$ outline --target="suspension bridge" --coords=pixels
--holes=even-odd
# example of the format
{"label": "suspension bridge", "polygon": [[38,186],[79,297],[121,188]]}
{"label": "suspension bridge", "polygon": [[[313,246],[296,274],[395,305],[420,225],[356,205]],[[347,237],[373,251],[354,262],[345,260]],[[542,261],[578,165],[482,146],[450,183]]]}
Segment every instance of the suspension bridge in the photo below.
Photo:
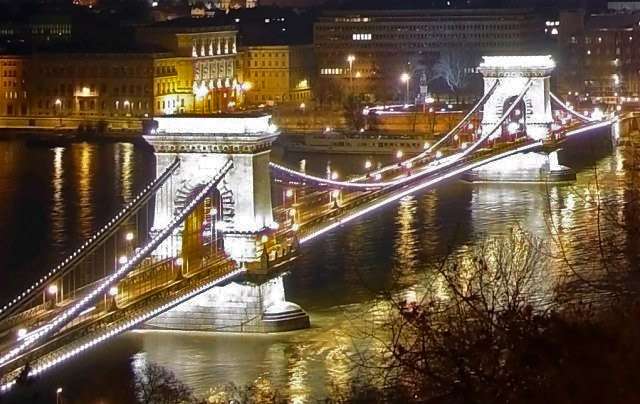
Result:
{"label": "suspension bridge", "polygon": [[[270,161],[270,149],[278,134],[268,115],[252,114],[205,117],[186,116],[157,118],[144,136],[156,153],[157,177],[81,245],[56,266],[37,275],[30,286],[0,304],[0,392],[9,391],[22,376],[34,377],[125,331],[171,317],[172,311],[178,310],[182,321],[189,317],[188,305],[198,299],[211,298],[221,287],[248,274],[275,271],[297,255],[300,246],[401,198],[489,165],[508,172],[515,156],[534,153],[542,163],[539,169],[551,178],[555,171],[563,171],[554,155],[568,139],[588,136],[598,129],[610,127],[613,120],[596,120],[573,110],[549,92],[549,79],[555,64],[549,56],[523,56],[519,57],[486,57],[479,70],[484,75],[485,93],[459,123],[421,153],[346,181],[316,176]],[[272,330],[290,329],[302,326],[309,319],[281,295],[259,304],[265,310],[255,313],[257,320],[276,325]],[[270,197],[273,185],[291,190],[291,203],[274,208]]]}

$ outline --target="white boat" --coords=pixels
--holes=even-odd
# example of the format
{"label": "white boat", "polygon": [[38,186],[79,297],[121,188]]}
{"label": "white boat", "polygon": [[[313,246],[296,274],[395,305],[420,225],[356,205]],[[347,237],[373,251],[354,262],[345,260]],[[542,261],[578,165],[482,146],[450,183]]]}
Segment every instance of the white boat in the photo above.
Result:
{"label": "white boat", "polygon": [[331,132],[330,133],[301,135],[281,135],[281,143],[287,151],[294,152],[321,153],[346,154],[387,155],[394,155],[401,151],[403,155],[417,155],[425,149],[425,141],[421,136],[405,135],[390,135],[359,133],[357,134],[347,134]]}

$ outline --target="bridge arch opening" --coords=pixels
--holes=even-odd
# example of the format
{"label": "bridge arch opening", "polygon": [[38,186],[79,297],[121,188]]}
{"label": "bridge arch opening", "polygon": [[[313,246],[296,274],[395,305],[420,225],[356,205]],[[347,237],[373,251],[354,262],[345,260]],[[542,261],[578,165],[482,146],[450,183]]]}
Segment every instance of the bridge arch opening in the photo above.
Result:
{"label": "bridge arch opening", "polygon": [[[220,252],[224,251],[224,243],[220,228],[223,223],[232,220],[234,210],[232,192],[223,186],[219,189],[214,187],[205,198],[185,220],[181,240],[181,251],[183,255],[202,257],[211,256]],[[176,193],[175,208],[180,209],[202,190],[205,184],[200,183],[196,184],[186,184]]]}
{"label": "bridge arch opening", "polygon": [[[527,119],[527,107],[524,97],[515,106],[502,125],[502,135],[507,136],[524,131],[526,131]],[[515,95],[505,99],[502,106],[502,111],[507,111],[519,96]]]}

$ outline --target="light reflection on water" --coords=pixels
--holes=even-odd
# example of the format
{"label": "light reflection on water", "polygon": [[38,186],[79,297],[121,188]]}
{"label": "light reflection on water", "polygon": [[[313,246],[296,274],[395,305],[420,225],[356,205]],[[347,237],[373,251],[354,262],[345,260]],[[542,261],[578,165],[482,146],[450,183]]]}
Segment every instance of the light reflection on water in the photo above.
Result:
{"label": "light reflection on water", "polygon": [[[125,344],[134,354],[117,354],[121,361],[145,359],[166,365],[200,394],[204,394],[213,386],[230,382],[242,385],[264,377],[287,393],[298,403],[326,397],[327,392],[343,393],[350,383],[353,363],[345,354],[352,351],[355,330],[372,325],[358,316],[364,311],[381,314],[386,307],[374,304],[375,294],[382,289],[392,289],[414,300],[427,286],[442,294],[443,283],[436,277],[429,277],[429,269],[448,253],[463,254],[485,237],[504,234],[514,223],[544,239],[550,238],[549,226],[554,226],[562,243],[563,251],[551,244],[552,255],[549,276],[541,281],[546,291],[563,275],[572,275],[563,261],[593,267],[597,266],[597,196],[591,193],[598,172],[599,196],[613,206],[615,217],[625,221],[631,214],[625,200],[629,193],[629,171],[623,168],[623,156],[617,153],[597,161],[597,171],[584,164],[574,185],[564,186],[450,183],[430,192],[405,198],[396,205],[361,219],[306,246],[284,281],[288,299],[301,305],[311,315],[312,329],[276,335],[240,335],[158,332],[138,332],[130,333],[99,349],[91,356],[91,363],[114,358],[110,348],[117,344]],[[39,229],[48,241],[39,241],[40,257],[53,246],[57,253],[44,258],[51,260],[105,220],[121,202],[129,200],[154,173],[151,157],[148,152],[129,144],[105,145],[83,144],[49,150],[27,150],[9,142],[0,144],[0,157],[8,166],[0,175],[0,208],[19,217],[31,215],[38,209],[45,209],[50,223]],[[363,172],[364,163],[353,157],[306,158],[308,172],[322,175],[328,158],[341,175]],[[23,170],[33,170],[35,175],[26,178],[30,198],[36,198],[40,204],[20,209],[15,207],[21,199],[16,183],[24,179]],[[0,268],[0,285],[16,284],[12,273]],[[0,227],[23,238],[21,231],[3,216]],[[44,156],[40,167],[23,168],[33,155]],[[50,186],[38,194],[38,176],[42,176]],[[300,156],[286,157],[290,166],[297,166]],[[0,264],[10,262],[8,253],[2,249]],[[621,242],[630,243],[624,233],[616,232]],[[115,383],[127,383],[111,375]],[[93,369],[97,378],[106,376]],[[30,250],[19,252],[26,256]]]}

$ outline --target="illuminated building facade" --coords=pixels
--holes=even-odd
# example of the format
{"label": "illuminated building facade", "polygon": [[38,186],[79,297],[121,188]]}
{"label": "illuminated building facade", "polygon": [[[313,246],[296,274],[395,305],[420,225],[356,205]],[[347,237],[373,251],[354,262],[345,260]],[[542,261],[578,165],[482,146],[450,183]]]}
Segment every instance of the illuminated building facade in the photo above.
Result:
{"label": "illuminated building facade", "polygon": [[194,111],[194,96],[192,88],[193,82],[193,65],[190,57],[170,57],[154,58],[154,116],[177,114]]}
{"label": "illuminated building facade", "polygon": [[154,55],[146,53],[103,53],[79,54],[57,53],[38,53],[31,56],[28,62],[27,85],[29,97],[30,115],[37,116],[81,117],[149,117],[153,112],[153,77]]}
{"label": "illuminated building facade", "polygon": [[215,8],[228,11],[229,10],[243,8],[254,8],[257,4],[257,0],[215,0],[214,3]]}
{"label": "illuminated building facade", "polygon": [[223,112],[232,109],[240,103],[243,97],[242,76],[238,69],[238,55],[237,30],[231,26],[210,26],[205,19],[177,19],[141,29],[138,33],[138,38],[143,44],[160,47],[178,56],[191,59],[193,73],[190,85],[194,100],[194,108],[188,112],[203,113]]}
{"label": "illuminated building facade", "polygon": [[[537,47],[539,41],[544,39],[544,20],[530,10],[508,9],[496,10],[492,9],[460,10],[345,10],[324,12],[314,26],[314,42],[318,65],[319,79],[323,81],[332,80],[344,88],[353,80],[353,85],[358,93],[373,93],[379,98],[389,98],[388,92],[403,72],[415,73],[421,66],[432,66],[443,51],[457,51],[465,55],[471,68],[476,66],[481,55],[509,55],[526,53],[528,49]],[[348,62],[348,55],[353,55],[352,67]]]}
{"label": "illuminated building facade", "polygon": [[25,116],[29,112],[27,95],[28,96],[25,77],[25,57],[16,55],[0,55],[0,115],[9,116]]}
{"label": "illuminated building facade", "polygon": [[313,47],[309,45],[266,45],[262,46],[250,46],[243,48],[243,61],[242,66],[245,78],[246,102],[251,105],[257,105],[261,104],[270,105],[285,103],[301,103],[307,101],[311,98],[311,89],[310,82],[313,71]]}

